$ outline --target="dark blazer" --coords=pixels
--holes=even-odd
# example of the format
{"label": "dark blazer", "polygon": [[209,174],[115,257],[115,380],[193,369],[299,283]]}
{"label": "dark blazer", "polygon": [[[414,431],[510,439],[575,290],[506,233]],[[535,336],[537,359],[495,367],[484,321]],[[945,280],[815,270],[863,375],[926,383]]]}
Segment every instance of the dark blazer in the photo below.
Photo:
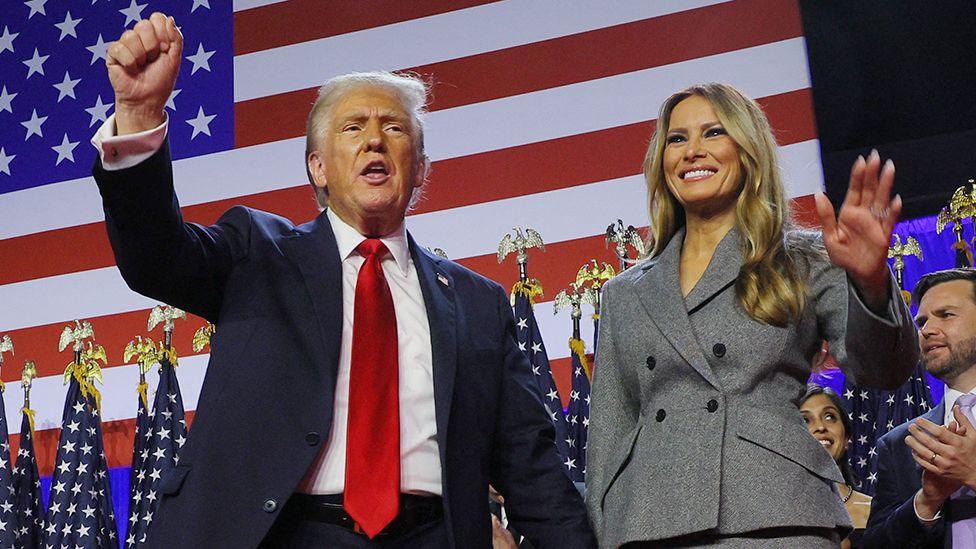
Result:
{"label": "dark blazer", "polygon": [[[326,215],[298,227],[280,217],[242,207],[231,208],[210,228],[183,222],[174,191],[168,146],[134,168],[108,172],[97,162],[93,171],[104,201],[107,228],[120,271],[132,290],[196,314],[218,324],[195,419],[175,470],[163,478],[161,504],[148,534],[151,547],[217,547],[257,547],[330,434],[342,325],[341,266],[334,235]],[[530,367],[517,346],[513,319],[506,294],[498,285],[456,264],[429,253],[410,239],[410,249],[419,277],[430,325],[438,444],[441,458],[445,522],[454,548],[491,547],[491,530],[487,499],[489,482],[504,495],[512,523],[540,548],[591,547],[595,545],[580,497],[562,470],[553,443],[554,432],[532,383]]]}
{"label": "dark blazer", "polygon": [[845,373],[862,385],[896,388],[907,378],[916,362],[918,347],[913,322],[892,280],[888,310],[878,317],[864,306],[848,282],[846,274],[821,255],[807,254],[809,298],[802,314],[785,328],[755,322],[737,302],[734,285],[743,262],[736,228],[721,240],[704,274],[686,298],[681,295],[678,269],[684,233],[681,229],[658,257],[635,266],[608,282],[603,288],[599,339],[594,376],[588,447],[587,504],[601,547],[615,547],[633,541],[654,541],[694,534],[696,541],[772,528],[787,532],[796,527],[846,531],[852,525],[833,484],[844,480],[832,458],[807,430],[796,405],[805,391],[812,358],[826,338]]}
{"label": "dark blazer", "polygon": [[[863,547],[889,549],[894,547],[917,548],[932,548],[951,547],[947,540],[949,531],[944,520],[939,520],[930,530],[923,527],[917,519],[914,509],[914,496],[921,487],[922,469],[914,461],[911,450],[905,443],[909,421],[894,428],[876,442],[877,461],[877,473],[876,492],[872,501],[870,517],[863,538]],[[944,419],[945,406],[943,402],[920,417],[941,425]]]}

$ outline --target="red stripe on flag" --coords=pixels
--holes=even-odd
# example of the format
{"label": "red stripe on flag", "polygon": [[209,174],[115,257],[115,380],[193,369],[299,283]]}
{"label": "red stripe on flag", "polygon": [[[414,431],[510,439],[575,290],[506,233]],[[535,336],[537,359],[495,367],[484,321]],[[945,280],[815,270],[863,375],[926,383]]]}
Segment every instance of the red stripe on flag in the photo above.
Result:
{"label": "red stripe on flag", "polygon": [[490,3],[497,0],[372,0],[368,2],[324,2],[320,0],[291,0],[234,13],[234,56],[268,49],[382,26],[439,14]]}
{"label": "red stripe on flag", "polygon": [[[796,3],[779,0],[745,0],[711,6],[510,48],[407,69],[423,75],[430,75],[434,85],[430,110],[441,110],[674,63],[802,36],[802,27]],[[305,135],[306,116],[316,96],[316,87],[235,103],[235,147],[242,147]],[[680,36],[711,36],[713,40],[681,41]],[[276,122],[268,125],[269,116]]]}

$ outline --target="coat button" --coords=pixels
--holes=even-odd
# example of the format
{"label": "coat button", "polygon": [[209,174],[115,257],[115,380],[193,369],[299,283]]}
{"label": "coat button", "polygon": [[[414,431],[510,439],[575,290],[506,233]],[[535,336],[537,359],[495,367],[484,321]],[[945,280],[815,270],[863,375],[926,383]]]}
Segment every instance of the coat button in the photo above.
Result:
{"label": "coat button", "polygon": [[712,350],[714,355],[719,358],[721,358],[725,355],[727,350],[725,345],[721,343],[718,343],[714,345]]}
{"label": "coat button", "polygon": [[663,409],[659,409],[656,414],[656,419],[658,422],[662,422],[665,420],[666,416],[666,411]]}
{"label": "coat button", "polygon": [[305,440],[309,446],[315,446],[319,444],[320,440],[320,435],[315,432],[310,432],[305,435]]}
{"label": "coat button", "polygon": [[272,499],[267,499],[264,503],[262,507],[263,511],[268,512],[266,513],[271,513],[275,512],[277,508],[277,504],[276,500]]}
{"label": "coat button", "polygon": [[646,360],[647,369],[652,370],[656,367],[656,360],[654,356],[648,356]]}
{"label": "coat button", "polygon": [[712,399],[707,402],[707,408],[708,412],[712,413],[716,412],[719,406],[719,405],[717,401],[718,400]]}

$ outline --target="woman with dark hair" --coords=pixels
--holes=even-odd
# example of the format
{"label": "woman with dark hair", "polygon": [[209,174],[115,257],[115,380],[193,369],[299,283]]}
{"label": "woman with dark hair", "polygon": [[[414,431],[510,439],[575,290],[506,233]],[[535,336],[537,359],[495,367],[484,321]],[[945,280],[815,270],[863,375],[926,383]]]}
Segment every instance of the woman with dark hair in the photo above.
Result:
{"label": "woman with dark hair", "polygon": [[845,412],[839,397],[831,388],[808,384],[807,390],[800,403],[800,411],[811,435],[824,447],[837,464],[843,475],[845,483],[838,483],[837,488],[843,502],[852,520],[855,532],[842,543],[841,548],[849,548],[858,547],[857,543],[866,525],[870,511],[871,497],[856,490],[859,485],[848,459],[848,450],[853,430],[853,426],[849,416]]}
{"label": "woman with dark hair", "polygon": [[811,371],[811,361],[825,339],[844,373],[864,386],[895,388],[907,379],[918,358],[917,334],[886,262],[892,230],[902,203],[891,194],[895,168],[875,153],[854,163],[845,201],[838,214],[823,194],[816,197],[823,236],[793,228],[787,190],[780,174],[777,141],[759,104],[732,86],[713,82],[683,90],[665,100],[647,151],[644,168],[650,218],[650,258],[621,273],[603,287],[587,454],[587,505],[601,547],[685,547],[689,546],[835,548],[851,529],[851,520],[837,494],[836,484],[845,481],[834,461],[808,433],[797,409]]}

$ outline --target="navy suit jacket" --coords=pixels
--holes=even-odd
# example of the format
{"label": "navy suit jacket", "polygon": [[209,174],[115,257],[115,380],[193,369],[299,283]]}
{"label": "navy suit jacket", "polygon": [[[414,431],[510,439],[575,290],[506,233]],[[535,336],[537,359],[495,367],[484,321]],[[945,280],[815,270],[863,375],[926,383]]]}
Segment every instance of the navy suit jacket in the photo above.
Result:
{"label": "navy suit jacket", "polygon": [[[921,487],[922,469],[914,461],[911,450],[905,443],[910,421],[896,427],[879,439],[876,445],[878,457],[876,492],[872,501],[870,517],[863,538],[863,547],[889,549],[894,547],[939,549],[947,543],[945,519],[941,520],[931,529],[927,529],[919,523],[914,510],[914,496]],[[939,425],[944,422],[944,402],[920,416]]]}
{"label": "navy suit jacket", "polygon": [[[151,547],[257,547],[330,434],[342,325],[341,262],[329,220],[324,214],[299,227],[280,217],[242,207],[231,208],[210,228],[183,222],[174,191],[168,147],[164,145],[152,158],[130,169],[108,172],[97,161],[94,172],[104,202],[107,228],[120,272],[133,290],[204,317],[218,325],[194,421],[176,468],[163,478],[161,503],[148,535]],[[595,543],[580,497],[563,471],[555,450],[551,425],[532,383],[530,367],[516,344],[514,322],[502,287],[456,264],[428,253],[410,238],[410,249],[419,278],[430,324],[437,435],[442,469],[444,516],[453,547],[491,547],[488,482],[504,495],[512,523],[539,548],[594,547]]]}

